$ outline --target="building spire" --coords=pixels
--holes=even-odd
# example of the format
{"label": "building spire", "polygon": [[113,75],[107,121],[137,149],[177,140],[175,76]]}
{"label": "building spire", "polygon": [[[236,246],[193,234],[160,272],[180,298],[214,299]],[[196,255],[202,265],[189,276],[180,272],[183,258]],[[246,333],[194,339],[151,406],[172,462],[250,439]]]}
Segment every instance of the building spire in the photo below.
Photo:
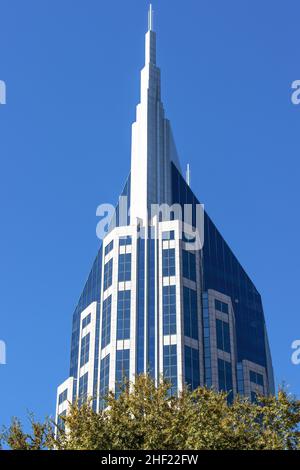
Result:
{"label": "building spire", "polygon": [[150,4],[148,12],[148,30],[146,34],[146,42],[145,47],[146,45],[145,56],[145,65],[150,64],[148,63],[155,65],[156,63],[156,34],[153,29],[154,25],[154,14],[152,6],[152,4]]}
{"label": "building spire", "polygon": [[151,2],[149,6],[148,17],[148,31],[153,31],[154,23],[154,14]]}

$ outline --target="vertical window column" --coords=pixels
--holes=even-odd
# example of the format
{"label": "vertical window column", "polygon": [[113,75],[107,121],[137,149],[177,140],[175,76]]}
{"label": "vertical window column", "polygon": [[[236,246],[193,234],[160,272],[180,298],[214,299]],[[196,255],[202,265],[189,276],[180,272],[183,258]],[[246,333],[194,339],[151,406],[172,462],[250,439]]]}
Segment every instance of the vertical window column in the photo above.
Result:
{"label": "vertical window column", "polygon": [[130,339],[130,318],[131,290],[118,291],[117,317],[117,340],[121,340]]}
{"label": "vertical window column", "polygon": [[117,398],[121,393],[123,389],[124,382],[129,379],[129,370],[130,364],[129,366],[130,351],[129,349],[126,349],[122,350],[117,350],[116,355],[116,370],[115,383],[116,381],[115,392]]}
{"label": "vertical window column", "polygon": [[222,321],[223,320],[216,319],[216,326],[217,344],[217,348],[228,353],[232,352],[231,351],[230,342],[230,336],[229,323]]}
{"label": "vertical window column", "polygon": [[229,392],[228,399],[229,402],[232,402],[233,396],[233,387],[232,372],[231,363],[227,361],[220,359],[218,359],[218,372],[219,390]]}
{"label": "vertical window column", "polygon": [[105,396],[107,395],[109,388],[109,381],[110,361],[110,353],[101,360],[100,367],[100,386],[99,390],[100,394],[100,407],[102,410],[105,406],[106,400],[105,401]]}
{"label": "vertical window column", "polygon": [[113,259],[110,259],[104,266],[104,291],[109,287],[110,287],[112,283],[113,265]]}
{"label": "vertical window column", "polygon": [[121,253],[123,254],[119,254],[118,271],[118,280],[119,282],[124,281],[130,281],[131,279],[131,253]]}
{"label": "vertical window column", "polygon": [[184,349],[185,351],[185,381],[191,388],[193,390],[200,386],[200,373],[199,354],[199,350],[190,347],[185,345]]}
{"label": "vertical window column", "polygon": [[183,292],[184,314],[184,332],[185,336],[190,337],[197,340],[198,338],[198,329],[197,306],[197,296],[196,291],[183,286]]}
{"label": "vertical window column", "polygon": [[175,395],[177,392],[177,345],[165,345],[163,348],[163,372],[164,378],[168,380],[171,384],[170,394]]}
{"label": "vertical window column", "polygon": [[111,330],[111,303],[112,299],[111,294],[108,298],[103,301],[102,317],[102,321],[101,342],[101,347],[102,349],[106,347],[110,342]]}
{"label": "vertical window column", "polygon": [[163,289],[163,335],[171,335],[176,334],[176,285],[170,286],[164,286]]}
{"label": "vertical window column", "polygon": [[80,367],[81,367],[86,364],[89,360],[90,341],[90,333],[88,333],[81,339],[81,343],[80,362]]}

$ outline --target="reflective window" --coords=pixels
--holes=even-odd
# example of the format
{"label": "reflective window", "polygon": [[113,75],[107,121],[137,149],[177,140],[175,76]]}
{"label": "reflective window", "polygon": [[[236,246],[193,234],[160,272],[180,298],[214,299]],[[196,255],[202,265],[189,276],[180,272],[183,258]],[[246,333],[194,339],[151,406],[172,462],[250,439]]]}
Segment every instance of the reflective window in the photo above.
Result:
{"label": "reflective window", "polygon": [[116,355],[116,378],[115,376],[116,384],[116,388],[115,393],[117,398],[119,396],[123,389],[124,382],[129,379],[129,367],[130,355],[130,351],[129,349],[126,349],[122,350],[117,350]]}
{"label": "reflective window", "polygon": [[57,422],[57,427],[58,425],[59,430],[64,431],[65,429],[65,422],[63,418],[64,417],[66,416],[67,410],[64,410],[63,412],[59,414]]}
{"label": "reflective window", "polygon": [[170,231],[164,231],[162,234],[162,239],[165,240],[174,240],[175,238],[175,234],[174,230]]}
{"label": "reflective window", "polygon": [[193,281],[196,281],[196,258],[194,253],[190,251],[184,250],[182,250],[182,255],[183,273],[183,277]]}
{"label": "reflective window", "polygon": [[226,314],[228,314],[229,313],[228,308],[228,304],[220,301],[216,299],[215,300],[215,309]]}
{"label": "reflective window", "polygon": [[220,391],[224,391],[229,392],[228,399],[229,402],[231,402],[233,398],[233,394],[232,392],[233,388],[232,373],[231,363],[227,361],[220,359],[218,359],[218,371],[219,389]]}
{"label": "reflective window", "polygon": [[122,254],[119,254],[119,265],[118,270],[119,268],[118,274],[118,278],[119,282],[122,281],[127,281],[131,280],[131,253],[126,253]]}
{"label": "reflective window", "polygon": [[124,340],[130,338],[130,313],[131,293],[131,290],[118,291],[117,318],[117,340]]}
{"label": "reflective window", "polygon": [[163,347],[163,372],[164,378],[168,380],[171,384],[170,394],[175,395],[177,392],[177,345],[168,345]]}
{"label": "reflective window", "polygon": [[185,382],[189,385],[192,390],[200,386],[199,351],[199,350],[190,347],[185,345],[184,349],[185,353]]}
{"label": "reflective window", "polygon": [[264,385],[263,375],[259,373],[255,372],[251,370],[250,371],[249,376],[250,374],[250,380],[251,382],[261,386],[265,386]]}
{"label": "reflective window", "polygon": [[130,236],[126,236],[122,237],[122,235],[119,240],[119,245],[122,246],[127,246],[132,244],[132,237]]}
{"label": "reflective window", "polygon": [[231,352],[230,343],[230,336],[229,323],[225,322],[221,320],[217,319],[216,322],[216,328],[217,344],[217,348],[224,351],[229,353]]}
{"label": "reflective window", "polygon": [[66,388],[61,394],[60,392],[58,403],[59,405],[66,401],[67,399],[67,395],[68,391]]}
{"label": "reflective window", "polygon": [[103,301],[102,320],[102,326],[101,345],[102,349],[107,346],[110,342],[111,326],[111,301],[112,299],[111,294],[108,298]]}
{"label": "reflective window", "polygon": [[192,337],[190,338],[198,339],[198,330],[197,307],[197,295],[195,291],[184,286],[183,291],[184,315],[184,332],[185,336]]}
{"label": "reflective window", "polygon": [[104,357],[101,361],[100,366],[100,386],[99,390],[100,396],[100,407],[102,410],[105,406],[106,401],[105,398],[108,392],[109,388],[109,382],[110,360],[110,356],[108,353],[108,355]]}
{"label": "reflective window", "polygon": [[207,387],[211,387],[212,385],[211,358],[211,354],[210,333],[209,310],[208,305],[208,294],[203,292],[203,335],[204,357],[204,362],[205,368],[204,373],[205,379],[205,383]]}
{"label": "reflective window", "polygon": [[90,325],[91,319],[91,314],[88,314],[82,321],[82,329],[84,329],[89,323]]}
{"label": "reflective window", "polygon": [[169,335],[176,334],[176,286],[174,285],[172,286],[164,286],[163,289],[163,335]]}
{"label": "reflective window", "polygon": [[173,248],[171,249],[163,249],[162,252],[162,268],[163,276],[174,276],[175,274],[175,249]]}
{"label": "reflective window", "polygon": [[87,371],[84,375],[79,378],[79,385],[78,394],[79,404],[81,404],[85,402],[87,398],[88,382],[88,373]]}
{"label": "reflective window", "polygon": [[89,360],[90,339],[90,333],[89,333],[83,337],[81,341],[80,363],[80,367],[81,367],[86,364]]}
{"label": "reflective window", "polygon": [[112,251],[113,247],[113,239],[105,248],[105,255],[106,255]]}
{"label": "reflective window", "polygon": [[105,264],[104,269],[104,291],[109,287],[111,286],[112,282],[113,264],[113,259],[111,259]]}

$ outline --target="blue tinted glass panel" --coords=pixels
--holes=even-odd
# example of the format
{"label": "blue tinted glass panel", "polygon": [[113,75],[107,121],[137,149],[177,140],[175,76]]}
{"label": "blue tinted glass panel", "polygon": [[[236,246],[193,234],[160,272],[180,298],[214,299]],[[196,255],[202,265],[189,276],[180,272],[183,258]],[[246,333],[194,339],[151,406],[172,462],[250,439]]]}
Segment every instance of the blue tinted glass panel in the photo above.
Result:
{"label": "blue tinted glass panel", "polygon": [[122,246],[127,246],[132,244],[132,237],[130,236],[123,236],[125,237],[120,237],[119,241],[119,245]]}
{"label": "blue tinted glass panel", "polygon": [[144,332],[145,326],[145,315],[144,311],[145,297],[145,240],[144,233],[141,233],[141,236],[138,240],[138,307],[137,330],[137,373],[140,374],[144,372],[144,342],[145,336]]}
{"label": "blue tinted glass panel", "polygon": [[197,301],[197,295],[195,291],[184,286],[183,291],[184,313],[184,332],[185,336],[192,337],[190,338],[198,339],[198,334]]}
{"label": "blue tinted glass panel", "polygon": [[164,378],[168,380],[171,384],[170,394],[175,395],[177,392],[177,345],[168,345],[163,347],[163,371]]}
{"label": "blue tinted glass panel", "polygon": [[83,337],[81,341],[81,346],[80,363],[80,367],[81,367],[86,364],[89,360],[90,339],[90,333],[89,333]]}
{"label": "blue tinted glass panel", "polygon": [[116,388],[115,393],[117,398],[121,392],[122,392],[124,383],[128,380],[129,380],[129,371],[130,351],[129,349],[125,349],[123,350],[117,350],[116,355],[116,378],[115,376],[116,384]]}
{"label": "blue tinted glass panel", "polygon": [[90,325],[91,319],[91,314],[88,314],[82,321],[82,329],[84,329],[89,323]]}
{"label": "blue tinted glass panel", "polygon": [[162,268],[163,276],[174,276],[175,274],[175,249],[171,248],[173,249],[163,249],[162,252]]}
{"label": "blue tinted glass panel", "polygon": [[100,385],[99,389],[100,397],[100,407],[101,409],[105,407],[106,400],[105,399],[109,389],[109,381],[110,361],[110,357],[109,353],[106,357],[101,360],[100,367]]}
{"label": "blue tinted glass panel", "polygon": [[176,334],[176,286],[164,286],[163,289],[163,335],[169,335]]}
{"label": "blue tinted glass panel", "polygon": [[105,248],[105,255],[106,255],[112,251],[113,247],[113,239]]}
{"label": "blue tinted glass panel", "polygon": [[126,290],[124,291],[119,291],[118,294],[117,317],[117,340],[121,340],[130,339],[130,320],[131,290]]}
{"label": "blue tinted glass panel", "polygon": [[87,397],[88,381],[88,372],[79,378],[79,387],[78,394],[79,404],[81,404],[86,401]]}
{"label": "blue tinted glass panel", "polygon": [[185,345],[184,349],[185,353],[185,381],[188,386],[193,390],[200,386],[200,375],[199,356],[199,352],[198,350]]}
{"label": "blue tinted glass panel", "polygon": [[216,321],[217,345],[217,348],[224,351],[229,353],[231,352],[230,343],[230,336],[229,325],[228,323],[218,319]]}
{"label": "blue tinted glass panel", "polygon": [[125,253],[123,254],[119,254],[119,265],[118,278],[119,282],[124,281],[130,281],[131,279],[131,253]]}
{"label": "blue tinted glass panel", "polygon": [[111,294],[108,298],[103,301],[102,320],[102,328],[101,343],[101,347],[102,349],[106,347],[110,342],[111,328],[111,301],[112,299]]}
{"label": "blue tinted glass panel", "polygon": [[227,361],[220,359],[218,359],[218,371],[219,389],[220,391],[224,391],[229,392],[228,399],[229,402],[231,402],[233,398],[233,392],[232,394],[233,389],[232,372],[231,363]]}
{"label": "blue tinted glass panel", "polygon": [[111,286],[112,282],[113,264],[113,259],[110,259],[104,266],[104,291],[109,287]]}

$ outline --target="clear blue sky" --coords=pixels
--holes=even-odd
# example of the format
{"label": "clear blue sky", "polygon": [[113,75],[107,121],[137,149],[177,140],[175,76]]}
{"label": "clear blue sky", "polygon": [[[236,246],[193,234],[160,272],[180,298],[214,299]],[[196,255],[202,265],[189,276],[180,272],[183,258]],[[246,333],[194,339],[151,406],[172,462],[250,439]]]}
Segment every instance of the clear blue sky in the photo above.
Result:
{"label": "clear blue sky", "polygon": [[[130,130],[139,96],[139,72],[142,67],[148,3],[143,0],[25,0],[0,0],[0,79],[7,83],[7,105],[0,106],[1,208],[0,279],[1,298],[0,315],[0,338],[7,342],[7,366],[0,366],[0,423],[7,423],[13,414],[23,418],[28,408],[41,417],[54,413],[56,388],[68,375],[72,313],[98,247],[95,231],[97,220],[95,213],[97,205],[104,202],[115,202],[128,173],[130,162]],[[263,297],[277,383],[287,381],[292,392],[300,395],[300,366],[291,365],[291,342],[300,338],[299,266],[299,234],[300,106],[291,105],[291,82],[300,78],[299,37],[300,4],[298,0],[279,2],[255,0],[155,0],[154,4],[156,29],[158,33],[158,61],[162,71],[162,94],[168,116],[171,120],[182,165],[190,162],[192,170],[192,187],[257,286]]]}

